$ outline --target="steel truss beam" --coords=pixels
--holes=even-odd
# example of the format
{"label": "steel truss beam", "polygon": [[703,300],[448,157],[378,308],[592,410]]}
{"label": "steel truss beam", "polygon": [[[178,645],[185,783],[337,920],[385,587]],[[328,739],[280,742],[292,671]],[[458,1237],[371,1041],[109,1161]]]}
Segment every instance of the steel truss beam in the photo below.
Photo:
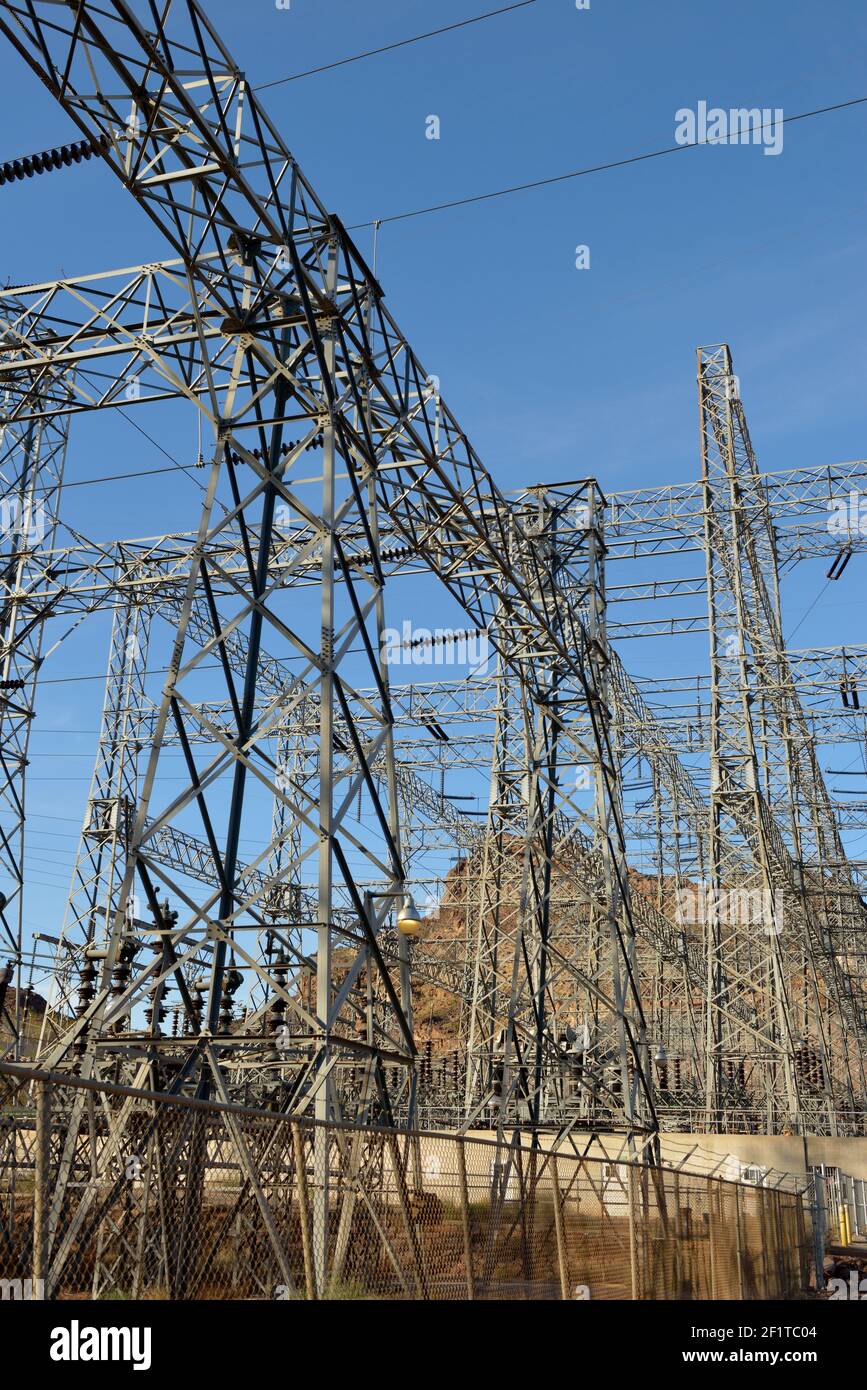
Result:
{"label": "steel truss beam", "polygon": [[[320,203],[198,4],[166,6],[155,34],[126,5],[80,6],[67,19],[53,6],[3,6],[0,27],[81,129],[96,132],[108,164],[157,224],[182,262],[169,300],[150,275],[125,282],[126,305],[146,306],[160,360],[140,338],[127,363],[145,397],[159,396],[166,380],[197,405],[214,431],[215,447],[171,665],[135,817],[122,896],[128,896],[136,873],[157,925],[160,958],[110,1002],[106,990],[124,941],[124,921],[117,915],[97,996],[78,1024],[98,1051],[112,1025],[134,1016],[136,997],[173,975],[183,998],[182,965],[209,939],[215,948],[204,1017],[184,999],[195,1046],[174,1084],[210,1075],[219,1091],[225,1083],[213,1037],[245,922],[261,927],[261,903],[240,893],[238,837],[248,782],[255,780],[320,837],[315,1024],[321,1035],[311,1070],[318,1114],[330,1114],[337,1006],[348,991],[332,986],[335,877],[349,894],[365,942],[358,960],[378,967],[399,1026],[391,1047],[413,1051],[405,968],[402,1010],[376,943],[391,898],[404,884],[393,770],[383,801],[372,770],[381,753],[391,757],[393,717],[381,651],[383,563],[380,524],[429,565],[478,628],[490,630],[495,614],[522,641],[516,652],[494,637],[537,722],[537,754],[524,832],[525,891],[521,937],[535,955],[544,936],[553,828],[565,818],[587,820],[607,867],[609,952],[600,997],[632,1068],[612,1119],[637,1132],[654,1131],[617,788],[597,684],[598,643],[550,585],[547,558],[538,555],[383,305],[381,290],[342,226]],[[156,835],[195,809],[219,871],[221,890],[203,904],[193,903],[150,852]],[[306,787],[280,785],[269,747],[281,719],[314,694],[320,715],[318,799]],[[208,729],[220,750],[200,767],[184,731],[203,726],[193,691],[198,667],[206,656],[222,661],[236,729]],[[280,600],[289,577],[313,559],[319,564],[320,645],[298,627]],[[257,707],[259,648],[266,630],[274,643],[302,658],[302,672],[279,698]],[[555,739],[598,769],[597,813],[589,818],[562,786],[550,750]],[[160,800],[160,756],[170,722],[188,754],[189,784],[167,803]],[[348,678],[348,652],[362,647],[379,726],[362,734],[351,716],[359,685]],[[362,787],[377,810],[384,850],[372,854],[351,830],[350,808]],[[277,505],[302,521],[294,556],[278,574],[272,563]],[[321,504],[312,508],[293,486],[302,455],[313,450],[323,481]],[[349,851],[367,855],[382,884],[383,910],[359,893]],[[193,652],[187,641],[195,602],[207,604],[213,633]],[[89,300],[84,339],[92,359],[104,355],[98,321],[105,305]],[[334,759],[334,725],[339,714],[350,730],[355,774]],[[235,633],[243,633],[249,652],[243,684],[237,688],[226,648]],[[161,884],[189,913],[177,927],[166,925],[156,896]],[[237,580],[222,565],[226,541],[240,536],[247,573]],[[227,825],[218,832],[214,806],[219,783],[232,785]],[[115,342],[128,332],[121,311],[111,304]],[[575,736],[572,709],[590,717],[586,734]],[[227,490],[232,502],[221,516],[216,502]]]}

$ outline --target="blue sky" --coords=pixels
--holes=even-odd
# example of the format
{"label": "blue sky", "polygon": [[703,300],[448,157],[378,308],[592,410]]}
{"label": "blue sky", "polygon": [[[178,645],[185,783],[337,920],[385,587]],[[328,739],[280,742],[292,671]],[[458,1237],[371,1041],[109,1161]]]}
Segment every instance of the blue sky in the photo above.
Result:
{"label": "blue sky", "polygon": [[[707,147],[500,200],[385,225],[378,240],[378,271],[392,309],[501,487],[595,474],[607,490],[695,478],[699,471],[694,352],[698,343],[730,342],[760,465],[769,470],[865,456],[865,147],[867,106],[787,126],[783,152],[774,158],[753,147]],[[589,12],[567,0],[540,0],[511,14],[359,63],[272,89],[263,98],[309,178],[347,225],[672,145],[676,111],[703,101],[723,107],[781,107],[787,115],[866,94],[867,9],[855,0],[732,0],[716,6],[685,0],[592,0]],[[153,227],[105,169],[96,163],[1,190],[0,279],[18,283],[136,263],[166,254]],[[253,83],[266,82],[492,9],[497,0],[372,0],[292,0],[291,8],[213,0],[208,11]],[[30,917],[54,916],[85,791],[98,715],[99,681],[56,686],[36,737],[31,807],[46,817],[65,801],[44,881]],[[70,520],[95,539],[194,527],[198,512],[196,487],[180,477],[169,490],[149,484],[87,486],[68,494]],[[0,106],[4,158],[29,153],[70,138],[67,120],[19,60],[3,48]],[[124,421],[75,421],[68,475],[71,480],[154,466],[154,449]],[[797,644],[863,640],[859,584],[861,556],[798,630]],[[103,669],[108,627],[99,619],[63,644],[46,676],[93,675]],[[823,566],[802,566],[785,591],[791,628],[821,588]],[[159,442],[175,454],[195,454],[194,424],[167,414],[154,429]],[[702,640],[681,649],[684,669],[702,664]],[[62,729],[63,783],[49,780]],[[574,269],[577,244],[590,246],[590,270]],[[425,139],[426,117],[442,121],[439,141]],[[636,654],[634,665],[652,670],[653,654]],[[369,252],[370,231],[357,233]]]}

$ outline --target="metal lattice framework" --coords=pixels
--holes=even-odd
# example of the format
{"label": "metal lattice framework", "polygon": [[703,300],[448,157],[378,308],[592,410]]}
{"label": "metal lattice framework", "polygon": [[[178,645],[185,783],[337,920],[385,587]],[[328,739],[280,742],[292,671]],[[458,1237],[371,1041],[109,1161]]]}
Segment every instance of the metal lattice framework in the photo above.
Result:
{"label": "metal lattice framework", "polygon": [[[655,1132],[617,765],[605,695],[605,646],[596,602],[588,615],[570,593],[570,570],[600,543],[595,516],[552,541],[539,508],[507,504],[384,305],[381,288],[338,219],[324,208],[198,5],[168,6],[152,33],[129,7],[3,8],[0,27],[165,236],[176,261],[24,290],[26,366],[45,388],[20,400],[17,419],[46,419],[183,397],[200,412],[212,439],[201,518],[194,536],[55,558],[43,575],[48,589],[64,571],[63,600],[93,609],[109,594],[118,612],[101,748],[58,965],[62,986],[42,1044],[45,1063],[90,1076],[120,1066],[129,1081],[229,1100],[252,1085],[281,1105],[318,1115],[415,1114],[417,1074],[407,936],[390,926],[408,883],[400,810],[413,796],[412,772],[395,759],[395,712],[383,650],[385,577],[406,565],[432,574],[474,631],[489,633],[501,663],[500,698],[521,731],[521,783],[508,833],[519,869],[516,900],[499,903],[495,928],[511,958],[499,1076],[500,1122],[542,1118],[549,1063],[560,1055],[545,1018],[551,978],[568,972],[592,1022],[598,1066],[587,1116],[642,1143]],[[171,621],[169,672],[142,755],[143,689],[127,666],[127,624],[152,611]],[[592,963],[568,952],[571,927],[551,923],[552,865],[585,826],[594,875],[575,874],[572,909],[592,943]],[[241,858],[242,828],[266,801],[274,806],[270,838],[249,863]],[[579,805],[564,767],[592,768],[594,807]],[[164,775],[166,749],[181,751],[187,774],[180,789]],[[321,475],[315,501],[294,482],[314,461]],[[52,395],[55,372],[75,369],[73,397]],[[170,993],[180,1023],[169,1038],[161,1027]],[[203,696],[202,672],[216,666],[222,687]],[[489,1019],[482,1047],[492,1049],[499,1020]],[[362,802],[375,827],[361,826]]]}
{"label": "metal lattice framework", "polygon": [[[44,573],[44,553],[55,544],[69,431],[68,416],[42,416],[38,406],[50,396],[59,403],[70,397],[70,378],[64,370],[34,371],[29,368],[26,335],[30,319],[25,305],[13,304],[14,320],[3,324],[2,349],[5,368],[0,421],[0,572],[3,581],[0,599],[0,651],[3,655],[0,682],[0,887],[0,940],[15,962],[20,961],[23,942],[25,809],[25,771],[35,706],[37,675],[44,656],[44,619],[51,605],[32,604],[32,594],[40,587]],[[20,994],[16,996],[12,1033],[18,1039],[21,1026]],[[38,408],[21,419],[18,412],[25,400]]]}
{"label": "metal lattice framework", "polygon": [[[165,238],[169,260],[26,286],[0,294],[3,497],[18,518],[48,517],[37,545],[4,530],[2,928],[22,963],[23,781],[45,622],[110,609],[112,629],[100,742],[38,1052],[43,1066],[153,1089],[334,1119],[495,1127],[502,1142],[513,1125],[617,1133],[626,1151],[654,1155],[657,1127],[863,1133],[867,1109],[864,867],[847,852],[845,833],[864,824],[866,805],[835,802],[816,753],[820,744],[862,744],[867,648],[785,650],[779,580],[802,559],[830,557],[833,578],[864,545],[858,528],[830,529],[828,509],[867,483],[865,462],[760,474],[727,346],[699,350],[700,477],[696,483],[605,496],[591,478],[544,485],[504,498],[385,305],[382,288],[339,219],[322,205],[199,4],[170,0],[159,12],[123,4],[0,4],[0,29]],[[180,400],[202,424],[201,513],[186,532],[101,544],[56,536],[62,464],[77,415],[153,412]],[[494,667],[483,674],[398,682],[386,654],[390,595],[407,581],[427,583],[456,624],[491,643]],[[631,677],[620,644],[708,633],[710,668],[698,677]],[[81,1155],[83,1111],[71,1117],[52,1220]],[[328,1156],[324,1143],[315,1154],[318,1230],[328,1229]],[[229,1137],[254,1195],[258,1159],[228,1120]],[[402,930],[422,889],[432,901],[416,943]],[[193,1141],[171,1171],[200,1182]],[[430,665],[449,635],[414,639]],[[451,1031],[429,1023],[452,1000]],[[169,673],[155,688],[150,653]]]}

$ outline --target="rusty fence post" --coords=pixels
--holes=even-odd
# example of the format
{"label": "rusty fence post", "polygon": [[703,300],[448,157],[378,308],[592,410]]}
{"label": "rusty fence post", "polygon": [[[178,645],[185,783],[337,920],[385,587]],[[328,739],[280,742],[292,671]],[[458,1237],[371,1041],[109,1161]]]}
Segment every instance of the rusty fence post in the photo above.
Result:
{"label": "rusty fence post", "polygon": [[714,1300],[717,1296],[717,1280],[714,1223],[714,1200],[715,1192],[714,1179],[710,1177],[707,1181],[708,1223],[709,1267],[710,1289],[710,1298]]}
{"label": "rusty fence post", "polygon": [[569,1300],[571,1286],[568,1265],[564,1226],[562,1200],[559,1176],[557,1155],[553,1152],[550,1157],[550,1162],[552,1178],[554,1214],[561,1292],[563,1300]]}
{"label": "rusty fence post", "polygon": [[475,1297],[472,1245],[465,1149],[465,1139],[461,1136],[456,1139],[457,1147],[459,1182],[461,1197],[461,1209],[467,1298],[472,1301]]}
{"label": "rusty fence post", "polygon": [[743,1222],[742,1191],[740,1184],[735,1184],[736,1223],[736,1256],[739,1297],[742,1301],[745,1297],[744,1278],[744,1255]]}
{"label": "rusty fence post", "polygon": [[789,1287],[790,1267],[790,1244],[787,1238],[787,1233],[782,1195],[778,1190],[775,1194],[777,1236],[779,1249],[778,1262],[778,1289],[780,1298],[784,1298]]}
{"label": "rusty fence post", "polygon": [[758,1187],[759,1207],[759,1235],[763,1274],[763,1297],[769,1300],[771,1296],[771,1277],[770,1254],[768,1246],[769,1238],[767,1226],[767,1189]]}
{"label": "rusty fence post", "polygon": [[643,1235],[638,1229],[638,1223],[636,1209],[636,1185],[635,1170],[631,1162],[627,1164],[627,1198],[629,1218],[630,1278],[632,1299],[636,1301],[643,1299],[642,1276],[639,1254],[639,1239],[643,1240]]}
{"label": "rusty fence post", "polygon": [[519,1213],[520,1223],[522,1276],[526,1284],[530,1283],[532,1276],[528,1230],[528,1184],[523,1161],[524,1152],[520,1143],[514,1146],[515,1163],[519,1184]]}
{"label": "rusty fence post", "polygon": [[51,1096],[50,1083],[42,1080],[34,1081],[36,1108],[35,1116],[36,1130],[33,1216],[33,1240],[31,1296],[35,1301],[47,1296],[48,1240],[50,1205],[50,1180]]}
{"label": "rusty fence post", "polygon": [[804,1194],[797,1194],[796,1199],[796,1215],[799,1251],[799,1275],[801,1286],[805,1288],[812,1287],[816,1289],[821,1287],[817,1278],[811,1286],[810,1280],[811,1250],[811,1240],[807,1232],[807,1220],[804,1199]]}
{"label": "rusty fence post", "polygon": [[685,1272],[687,1262],[685,1258],[685,1244],[687,1233],[684,1227],[683,1214],[681,1207],[681,1197],[680,1172],[676,1168],[673,1175],[674,1225],[674,1253],[673,1266],[674,1288],[671,1292],[674,1298],[679,1299],[684,1296]]}
{"label": "rusty fence post", "polygon": [[303,1258],[307,1300],[316,1301],[316,1286],[311,1236],[311,1226],[306,1157],[300,1127],[297,1122],[292,1122],[291,1126],[296,1172]]}

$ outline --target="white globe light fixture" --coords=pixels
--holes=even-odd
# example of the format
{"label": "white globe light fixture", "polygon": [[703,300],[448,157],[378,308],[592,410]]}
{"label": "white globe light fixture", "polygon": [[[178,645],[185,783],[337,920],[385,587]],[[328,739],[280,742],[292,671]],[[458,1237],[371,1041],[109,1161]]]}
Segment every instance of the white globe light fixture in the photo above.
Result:
{"label": "white globe light fixture", "polygon": [[420,914],[411,895],[407,894],[404,898],[402,904],[397,913],[397,926],[401,934],[411,939],[416,937],[421,929],[422,921]]}

